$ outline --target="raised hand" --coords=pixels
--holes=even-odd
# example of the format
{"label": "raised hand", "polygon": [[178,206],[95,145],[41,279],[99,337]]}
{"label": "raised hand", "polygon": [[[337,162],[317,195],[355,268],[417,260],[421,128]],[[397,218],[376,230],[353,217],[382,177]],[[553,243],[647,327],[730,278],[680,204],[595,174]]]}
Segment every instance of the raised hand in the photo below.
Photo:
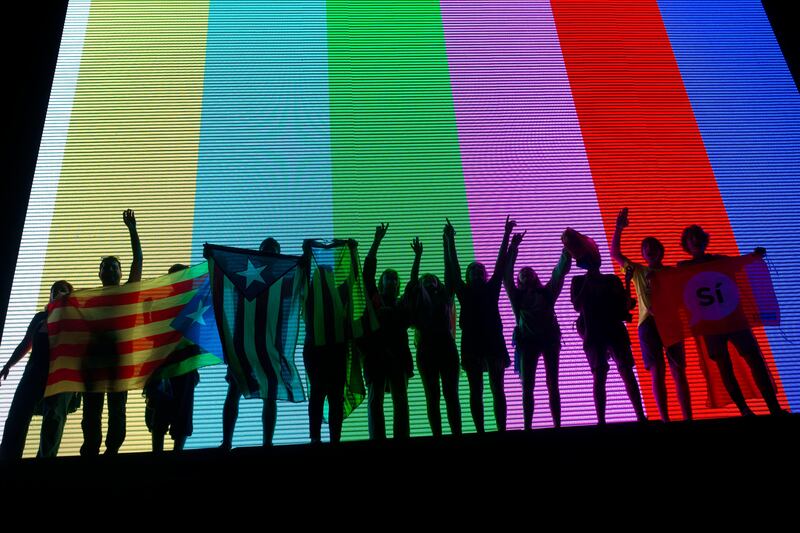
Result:
{"label": "raised hand", "polygon": [[376,243],[380,243],[384,237],[389,227],[388,223],[382,223],[378,226],[376,226],[374,239]]}
{"label": "raised hand", "polygon": [[517,224],[515,220],[511,220],[509,215],[506,220],[505,223],[505,233],[510,235],[514,228]]}
{"label": "raised hand", "polygon": [[526,233],[526,230],[525,232],[519,233],[514,234],[512,238],[510,246],[515,249],[518,248]]}
{"label": "raised hand", "polygon": [[448,237],[453,237],[456,233],[456,232],[453,226],[449,220],[449,218],[446,218],[446,224],[444,227],[444,235]]}
{"label": "raised hand", "polygon": [[411,242],[411,246],[416,256],[421,256],[423,252],[423,246],[421,242],[420,241],[419,237],[415,237]]}
{"label": "raised hand", "polygon": [[618,215],[616,222],[616,226],[619,228],[626,228],[629,224],[629,220],[628,215],[629,211],[627,207],[622,209],[621,209]]}
{"label": "raised hand", "polygon": [[134,212],[132,209],[128,209],[123,212],[123,220],[127,228],[132,231],[136,230],[136,221]]}
{"label": "raised hand", "polygon": [[766,256],[767,252],[766,248],[762,247],[756,247],[753,253],[758,256],[762,258]]}

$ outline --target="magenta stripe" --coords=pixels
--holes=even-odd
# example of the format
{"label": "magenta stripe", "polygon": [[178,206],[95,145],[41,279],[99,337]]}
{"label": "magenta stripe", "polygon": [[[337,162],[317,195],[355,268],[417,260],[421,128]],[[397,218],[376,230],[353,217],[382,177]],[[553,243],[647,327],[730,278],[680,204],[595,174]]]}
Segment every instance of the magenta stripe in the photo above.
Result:
{"label": "magenta stripe", "polygon": [[[601,247],[606,271],[611,268],[599,209],[550,5],[547,1],[480,2],[472,0],[440,0],[476,259],[493,266],[506,214],[511,214],[527,233],[516,268],[532,265],[545,283],[561,252],[560,234],[567,225],[594,237]],[[573,324],[576,317],[569,301],[569,276],[556,308],[564,335],[560,369],[560,383],[564,425],[589,424],[596,421],[592,396],[591,375]],[[608,421],[636,419],[617,373],[610,372],[608,386]],[[521,384],[511,369],[506,376],[510,428],[522,428]],[[534,426],[551,426],[543,368],[540,362],[535,395]],[[509,346],[514,319],[505,294],[500,305]]]}

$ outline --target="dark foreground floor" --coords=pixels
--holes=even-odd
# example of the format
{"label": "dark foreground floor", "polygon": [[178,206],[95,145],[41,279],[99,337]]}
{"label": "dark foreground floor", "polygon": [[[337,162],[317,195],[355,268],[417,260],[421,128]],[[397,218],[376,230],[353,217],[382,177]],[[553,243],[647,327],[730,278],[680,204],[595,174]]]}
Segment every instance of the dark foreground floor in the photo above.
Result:
{"label": "dark foreground floor", "polygon": [[[302,492],[317,484],[336,485],[338,491],[398,490],[419,493],[440,488],[464,493],[481,486],[520,491],[576,490],[623,484],[636,491],[676,482],[689,488],[703,483],[719,488],[739,480],[760,483],[762,492],[768,484],[788,482],[796,492],[800,459],[800,414],[781,417],[763,417],[666,424],[615,424],[604,427],[582,427],[441,438],[416,438],[403,442],[349,442],[338,445],[296,445],[270,448],[239,448],[227,453],[212,449],[159,454],[140,453],[90,459],[67,457],[49,460],[28,459],[0,465],[3,487],[59,487],[64,485],[145,488],[157,485],[183,486],[191,490],[212,490],[219,486],[257,488],[263,491]],[[475,490],[489,495],[493,490]]]}

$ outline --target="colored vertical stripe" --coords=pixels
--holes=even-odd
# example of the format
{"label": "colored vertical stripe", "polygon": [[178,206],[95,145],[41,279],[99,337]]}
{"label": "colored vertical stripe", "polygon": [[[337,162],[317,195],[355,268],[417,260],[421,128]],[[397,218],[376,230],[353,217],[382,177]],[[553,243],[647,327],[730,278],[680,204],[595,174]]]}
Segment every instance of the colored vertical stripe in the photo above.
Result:
{"label": "colored vertical stripe", "polygon": [[[189,259],[202,93],[207,9],[206,2],[158,1],[125,3],[99,0],[91,4],[58,186],[40,292],[46,294],[53,280],[66,279],[79,288],[98,286],[97,270],[101,256],[116,254],[122,262],[124,279],[131,261],[130,240],[121,215],[126,207],[137,210],[138,229],[145,251],[144,278],[165,274],[171,264]],[[79,415],[69,418],[62,447],[64,454],[76,453],[80,444]],[[121,450],[129,451],[150,449],[150,440],[145,433],[132,433]],[[128,419],[143,420],[144,400],[132,394],[128,403]],[[165,184],[169,184],[169,195],[164,194]]]}
{"label": "colored vertical stripe", "polygon": [[[200,261],[204,242],[255,249],[267,235],[279,240],[283,253],[300,253],[302,238],[331,236],[332,224],[328,103],[326,10],[324,1],[210,1],[208,31],[192,248],[194,261]],[[195,433],[187,442],[188,447],[217,446],[221,440],[221,412],[225,394],[224,367],[201,372],[201,382],[196,392]],[[306,406],[280,403],[274,443],[304,442],[307,438]],[[234,445],[261,445],[261,401],[242,401]]]}
{"label": "colored vertical stripe", "polygon": [[[647,233],[658,237],[666,247],[665,264],[688,258],[680,249],[680,232],[689,224],[699,224],[712,234],[711,252],[737,254],[739,250],[662,20],[658,5],[654,0],[597,3],[552,0],[553,11],[603,220],[609,241],[613,233],[617,212],[626,205],[631,211],[631,226],[625,233],[622,252],[634,259],[640,258],[639,243]],[[738,413],[733,407],[712,412],[704,408],[704,387],[694,346],[688,347],[687,373],[693,393],[695,417],[730,415]],[[649,413],[656,412],[648,379],[641,379],[640,383]],[[762,348],[769,360],[771,355],[768,343],[762,337]],[[679,412],[674,398],[669,407],[674,414]],[[764,410],[763,402],[757,402],[757,408]]]}
{"label": "colored vertical stripe", "polygon": [[[374,227],[381,222],[390,222],[390,229],[378,254],[379,269],[390,267],[398,270],[403,287],[407,281],[413,257],[409,243],[414,236],[419,236],[425,248],[420,272],[433,272],[443,279],[442,229],[447,216],[458,229],[458,241],[464,265],[472,258],[472,240],[463,179],[440,9],[437,0],[392,1],[384,0],[360,1],[330,0],[328,4],[328,17],[332,155],[334,184],[334,227],[337,237],[351,237],[360,240],[363,257],[372,239]],[[429,434],[421,383],[416,377],[410,384],[411,435]],[[344,424],[344,438],[366,438],[366,409],[358,409]],[[467,398],[466,380],[462,380],[461,401]],[[391,427],[391,417],[387,415],[387,427]],[[465,429],[472,424],[465,418]]]}
{"label": "colored vertical stripe", "polygon": [[[46,304],[48,295],[41,292],[41,286],[56,280],[42,279],[42,270],[49,237],[49,233],[73,104],[89,13],[89,2],[74,1],[69,3],[44,126],[28,206],[2,337],[3,341],[0,347],[0,360],[7,361],[16,346],[23,338],[34,314]],[[6,420],[15,389],[22,375],[22,365],[28,362],[25,358],[9,375],[0,389],[0,420]],[[4,430],[4,424],[0,424],[0,439]],[[28,435],[36,435],[33,427]],[[32,444],[29,450],[35,450],[36,445]]]}
{"label": "colored vertical stripe", "polygon": [[771,327],[767,332],[775,363],[792,410],[800,410],[800,360],[796,356],[800,327],[800,293],[796,281],[800,276],[800,269],[788,237],[797,232],[800,207],[800,98],[761,3],[755,0],[732,2],[706,1],[678,2],[659,2],[661,13],[739,248],[743,253],[761,245],[768,249],[768,260],[774,265],[773,282],[781,306],[782,332]]}
{"label": "colored vertical stripe", "polygon": [[[605,234],[550,6],[548,1],[475,2],[467,0],[442,0],[442,10],[467,195],[476,256],[491,271],[496,260],[506,214],[517,220],[519,231],[526,231],[515,270],[532,265],[546,284],[562,252],[561,233],[568,225],[597,238]],[[564,424],[588,424],[596,421],[592,395],[592,377],[579,337],[572,325],[576,318],[566,289],[556,305],[564,340],[559,364]],[[634,414],[618,375],[610,375],[608,411],[609,420],[634,419]],[[506,374],[510,429],[522,428],[521,383],[511,368]],[[534,426],[552,425],[548,404],[543,364],[539,367]],[[515,319],[504,291],[501,295],[501,310],[506,338],[512,355],[511,337]],[[604,246],[603,257],[608,265],[608,252]]]}

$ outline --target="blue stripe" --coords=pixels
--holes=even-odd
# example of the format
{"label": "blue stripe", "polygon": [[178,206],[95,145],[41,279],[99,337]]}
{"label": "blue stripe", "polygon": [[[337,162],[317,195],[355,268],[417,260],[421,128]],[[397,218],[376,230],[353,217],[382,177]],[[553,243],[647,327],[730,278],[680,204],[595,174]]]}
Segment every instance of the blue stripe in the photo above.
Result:
{"label": "blue stripe", "polygon": [[782,329],[768,328],[769,340],[792,411],[800,410],[800,359],[796,356],[800,339],[800,264],[793,239],[800,231],[800,97],[761,4],[758,0],[707,0],[661,1],[659,6],[717,181],[740,251],[748,252],[758,245],[768,248],[768,259],[774,264],[773,279],[782,313]]}
{"label": "blue stripe", "polygon": [[[300,253],[302,238],[332,236],[332,182],[331,178],[326,9],[325,0],[263,2],[215,0],[210,5],[193,234],[193,262],[201,261],[203,242],[256,249],[264,238],[271,235],[280,241],[283,254]],[[196,397],[194,434],[187,445],[192,448],[217,446],[221,441],[221,417],[225,392],[224,367],[203,369]],[[280,403],[275,443],[308,441],[307,406]],[[261,441],[261,401],[242,401],[234,445],[259,445]]]}

